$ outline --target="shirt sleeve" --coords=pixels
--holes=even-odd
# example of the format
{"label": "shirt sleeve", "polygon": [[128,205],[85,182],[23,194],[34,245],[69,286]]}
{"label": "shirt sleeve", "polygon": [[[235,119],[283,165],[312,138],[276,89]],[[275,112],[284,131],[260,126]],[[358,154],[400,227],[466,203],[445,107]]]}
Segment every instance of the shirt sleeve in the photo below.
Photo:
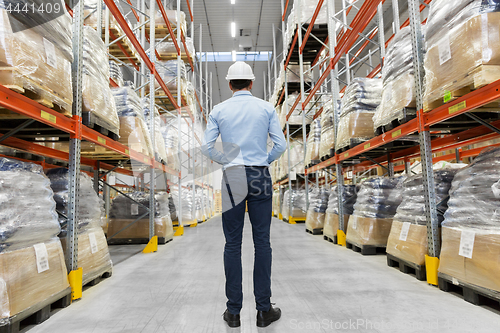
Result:
{"label": "shirt sleeve", "polygon": [[269,129],[269,135],[273,143],[273,147],[268,155],[268,163],[272,162],[279,158],[285,151],[287,146],[286,141],[277,116],[277,113],[273,110],[272,114],[270,118]]}
{"label": "shirt sleeve", "polygon": [[208,122],[207,123],[207,127],[205,131],[203,140],[201,150],[204,155],[208,157],[215,162],[223,165],[227,164],[227,160],[224,154],[216,149],[215,148],[215,143],[220,133],[218,124],[212,112],[209,116]]}

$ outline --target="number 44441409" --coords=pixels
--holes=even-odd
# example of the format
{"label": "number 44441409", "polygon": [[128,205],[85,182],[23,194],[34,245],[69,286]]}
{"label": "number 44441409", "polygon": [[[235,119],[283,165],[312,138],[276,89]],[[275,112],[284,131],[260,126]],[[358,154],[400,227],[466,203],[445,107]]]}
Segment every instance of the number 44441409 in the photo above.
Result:
{"label": "number 44441409", "polygon": [[39,6],[34,3],[30,4],[31,5],[25,4],[22,7],[19,3],[13,6],[11,2],[6,8],[7,13],[35,13],[40,14],[44,13],[51,14],[57,14],[61,12],[62,8],[61,3],[52,3],[49,2],[45,3],[41,3]]}

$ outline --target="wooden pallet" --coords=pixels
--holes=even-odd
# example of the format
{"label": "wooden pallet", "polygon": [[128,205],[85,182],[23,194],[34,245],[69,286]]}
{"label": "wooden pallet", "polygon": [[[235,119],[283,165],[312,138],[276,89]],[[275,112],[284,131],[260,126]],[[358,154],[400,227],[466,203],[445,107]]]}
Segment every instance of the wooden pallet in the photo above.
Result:
{"label": "wooden pallet", "polygon": [[397,267],[402,272],[406,274],[414,274],[417,280],[422,281],[426,281],[426,270],[425,265],[418,265],[414,263],[409,262],[389,254],[387,254],[387,265],[390,267]]}
{"label": "wooden pallet", "polygon": [[[170,33],[167,26],[165,25],[155,25],[155,38],[158,39],[162,39],[169,35],[171,39]],[[175,37],[173,38],[177,38],[177,34],[175,30],[177,27],[176,23],[172,22],[170,22],[171,27],[174,33],[173,33]],[[146,36],[150,37],[150,27],[148,23],[145,27],[146,32]],[[185,34],[182,27],[181,29],[184,34]]]}
{"label": "wooden pallet", "polygon": [[[150,240],[149,238],[113,238],[107,240],[109,246],[110,245],[133,245],[144,244],[148,244]],[[169,242],[172,239],[167,239],[164,237],[158,237],[158,243],[159,245],[163,245]]]}
{"label": "wooden pallet", "polygon": [[369,139],[351,138],[350,137],[349,142],[347,145],[336,150],[336,154],[341,154],[347,151],[348,150],[353,148],[367,141]]}
{"label": "wooden pallet", "polygon": [[361,245],[357,244],[347,241],[345,246],[349,249],[351,249],[355,252],[359,252],[363,255],[368,255],[385,254],[385,250],[386,248],[385,246],[365,245]]}
{"label": "wooden pallet", "polygon": [[322,235],[323,233],[323,228],[314,229],[310,229],[306,228],[305,231],[310,234],[315,235]]}
{"label": "wooden pallet", "polygon": [[98,115],[93,112],[82,112],[82,123],[86,126],[113,140],[118,142],[119,138],[119,133],[116,133],[111,130],[111,126],[98,125],[107,123],[106,121],[101,119]]}
{"label": "wooden pallet", "polygon": [[[136,51],[127,37],[123,37],[120,41],[109,46],[109,54],[126,63],[129,63],[131,60],[135,63],[140,63],[141,60]],[[109,29],[114,34],[117,39],[124,35],[121,29],[116,26],[110,26]],[[130,55],[130,59],[126,56],[118,45],[121,45],[125,51]],[[103,26],[103,37],[104,35],[105,29]],[[111,56],[110,60],[116,61]],[[112,42],[111,37],[109,42]]]}
{"label": "wooden pallet", "polygon": [[451,276],[442,273],[438,273],[438,286],[440,290],[447,292],[455,292],[453,291],[461,292],[464,300],[475,305],[488,305],[494,302],[497,307],[500,305],[500,292],[464,282],[456,279]]}
{"label": "wooden pallet", "polygon": [[0,323],[0,333],[18,333],[25,330],[23,329],[30,325],[37,325],[42,323],[48,319],[52,313],[52,310],[58,308],[67,308],[71,303],[71,289],[68,288],[44,301],[37,304],[5,320],[5,322]]}
{"label": "wooden pallet", "polygon": [[[470,72],[470,73],[460,80],[464,84],[457,83],[453,83],[457,88],[451,90],[444,96],[439,98],[439,99],[424,103],[424,112],[428,112],[439,107],[455,100],[473,91],[485,86],[499,79],[500,79],[500,66],[488,65],[480,65]],[[491,106],[485,106],[486,111]],[[498,102],[497,104],[496,110],[498,113]]]}
{"label": "wooden pallet", "polygon": [[328,237],[330,236],[324,235],[323,234],[323,239],[334,244],[338,244],[337,236],[335,236],[332,238]]}

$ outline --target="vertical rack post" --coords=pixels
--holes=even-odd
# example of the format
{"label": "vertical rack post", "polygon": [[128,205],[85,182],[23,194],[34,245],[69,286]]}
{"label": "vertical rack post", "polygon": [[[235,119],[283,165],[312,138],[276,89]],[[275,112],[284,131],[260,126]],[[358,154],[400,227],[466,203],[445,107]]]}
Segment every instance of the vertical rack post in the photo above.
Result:
{"label": "vertical rack post", "polygon": [[206,51],[205,54],[205,103],[206,103],[205,107],[207,111],[207,115],[208,115],[210,111],[209,108],[209,99],[208,92],[209,94],[208,85],[208,55]]}
{"label": "vertical rack post", "polygon": [[70,138],[69,157],[68,184],[69,188],[68,205],[67,239],[66,264],[69,273],[69,279],[72,291],[72,299],[77,299],[82,297],[82,269],[78,270],[78,221],[80,173],[81,138],[82,120],[82,83],[83,51],[83,1],[72,1],[73,9],[73,34],[72,38],[73,54],[72,73],[73,95],[72,114],[77,126],[76,134]]}
{"label": "vertical rack post", "polygon": [[[150,135],[153,154],[152,158],[153,162],[149,168],[150,174],[149,186],[150,190],[149,207],[149,239],[151,240],[155,234],[154,228],[155,208],[155,187],[156,185],[155,168],[154,164],[156,160],[155,153],[156,153],[155,138],[155,76],[152,70],[149,75],[149,109]],[[150,12],[149,10],[150,42],[150,49],[149,56],[150,60],[153,64],[153,68],[156,64],[155,45],[155,24],[154,20],[155,14],[156,4],[155,0],[150,0],[149,6]]]}
{"label": "vertical rack post", "polygon": [[378,3],[380,4],[377,7],[377,12],[378,30],[380,49],[380,63],[383,67],[383,60],[385,57],[385,33],[383,15],[383,10],[382,3]]}
{"label": "vertical rack post", "polygon": [[[177,56],[177,104],[179,105],[178,116],[178,146],[180,167],[182,173],[181,143],[181,119],[182,115],[181,92],[181,86],[182,82],[181,77],[181,49],[179,49]],[[181,174],[179,174],[178,185],[178,218],[179,228],[183,231],[182,210],[182,181]],[[176,31],[177,35],[171,37],[177,39],[177,45],[181,45],[181,39],[180,10],[180,0],[177,0],[177,26]]]}
{"label": "vertical rack post", "polygon": [[277,71],[277,65],[278,67],[277,61],[277,57],[276,38],[276,31],[274,23],[272,24],[273,38],[273,54],[274,72],[274,82],[273,80],[275,87],[278,78]]}
{"label": "vertical rack post", "polygon": [[394,23],[394,34],[396,34],[400,29],[399,7],[399,5],[398,0],[392,0],[393,15]]}
{"label": "vertical rack post", "polygon": [[189,142],[188,152],[191,154],[192,164],[192,196],[193,201],[192,206],[195,212],[196,210],[196,170],[195,166],[196,160],[194,136],[195,126],[195,122],[194,117],[191,123],[191,132],[190,130],[191,139]]}
{"label": "vertical rack post", "polygon": [[431,140],[429,128],[425,126],[423,111],[423,81],[424,77],[423,58],[423,44],[420,19],[419,0],[408,0],[408,7],[412,42],[414,73],[417,108],[417,117],[419,126],[420,153],[421,159],[426,211],[428,247],[428,255],[426,258],[427,283],[437,285],[437,270],[439,262],[440,248],[440,243],[438,227],[439,225],[436,206],[435,186],[434,181],[432,159]]}
{"label": "vertical rack post", "polygon": [[[346,62],[345,66],[346,78],[346,82],[348,86],[351,82],[350,60],[348,51],[347,51],[345,57]],[[342,0],[342,5],[343,11],[342,9],[343,17],[343,21],[344,25],[343,30],[345,35],[347,32],[347,25],[348,27],[347,21],[346,0]],[[336,29],[334,28],[334,35],[336,33]],[[334,23],[334,27],[336,28],[336,23]]]}

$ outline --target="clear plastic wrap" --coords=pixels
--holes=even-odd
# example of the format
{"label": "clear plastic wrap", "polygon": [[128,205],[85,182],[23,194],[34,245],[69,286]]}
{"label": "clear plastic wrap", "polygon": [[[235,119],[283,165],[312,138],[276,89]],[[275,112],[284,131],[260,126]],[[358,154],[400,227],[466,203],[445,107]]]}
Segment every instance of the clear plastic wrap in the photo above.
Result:
{"label": "clear plastic wrap", "polygon": [[307,212],[306,221],[306,228],[313,231],[318,230],[322,230],[324,225],[325,217],[325,213],[327,208],[330,191],[327,189],[318,188],[314,188],[309,195],[309,207]]}
{"label": "clear plastic wrap", "polygon": [[[99,228],[101,224],[101,219],[104,202],[96,193],[93,187],[93,181],[86,173],[80,173],[80,186],[78,194],[78,230],[81,232],[91,228]],[[67,208],[69,197],[69,181],[67,168],[55,168],[46,171],[47,176],[50,180],[50,185],[54,193],[54,199],[56,203],[56,208],[60,215],[59,220],[62,231],[59,237],[65,237],[68,212]]]}
{"label": "clear plastic wrap", "polygon": [[[358,186],[354,185],[343,185],[343,211],[344,215],[352,215],[354,210],[354,205],[356,201],[357,197],[357,191],[359,190]],[[329,213],[338,214],[338,184],[332,187],[328,202],[328,204],[326,212]]]}
{"label": "clear plastic wrap", "polygon": [[[58,37],[53,37],[48,33],[39,34],[44,28],[38,27],[29,29],[17,20],[4,9],[0,9],[0,64],[3,68],[0,74],[0,84],[20,92],[28,90],[36,94],[32,98],[39,101],[45,105],[55,104],[70,113],[73,99],[71,72],[72,53],[70,40],[70,48],[68,54],[65,44],[59,44]],[[45,24],[47,27],[53,25],[52,29],[69,29],[71,37],[71,19],[67,27],[67,22],[56,19]]]}
{"label": "clear plastic wrap", "polygon": [[334,148],[335,144],[334,126],[334,122],[333,111],[331,107],[331,103],[325,106],[321,118],[321,135],[319,153],[320,158],[324,156],[330,155],[330,149]]}
{"label": "clear plastic wrap", "polygon": [[56,237],[37,244],[38,247],[45,247],[47,254],[47,259],[48,269],[44,271],[40,272],[37,264],[37,257],[33,246],[25,247],[0,253],[0,326],[8,322],[8,318],[39,304],[53,297],[57,297],[61,298],[70,292],[64,256],[60,240]]}
{"label": "clear plastic wrap", "polygon": [[116,88],[111,90],[114,97],[118,115],[120,122],[120,138],[119,142],[138,152],[142,153],[148,156],[154,156],[151,147],[151,143],[148,130],[146,125],[140,100],[135,91],[128,87],[124,87],[122,88]]}
{"label": "clear plastic wrap", "polygon": [[[182,224],[186,225],[194,223],[195,217],[193,198],[192,191],[187,189],[182,189],[181,196],[181,210]],[[179,195],[177,187],[171,188],[171,193],[176,209],[177,214],[179,214]]]}
{"label": "clear plastic wrap", "polygon": [[391,229],[387,243],[386,252],[398,258],[414,264],[421,265],[425,265],[425,257],[428,253],[427,225],[410,224],[405,227],[405,223],[400,221],[394,220]]}
{"label": "clear plastic wrap", "polygon": [[277,216],[280,211],[280,192],[278,191],[274,191],[273,194],[273,213]]}
{"label": "clear plastic wrap", "polygon": [[95,123],[117,134],[119,133],[120,123],[117,112],[114,99],[109,86],[109,79],[110,75],[109,68],[109,63],[106,48],[99,34],[91,27],[84,26],[83,61],[83,87],[82,94],[83,102],[82,107],[84,112],[91,112],[95,117]]}
{"label": "clear plastic wrap", "polygon": [[[156,68],[158,73],[170,91],[175,94],[177,93],[178,75],[178,60],[169,60],[167,61],[158,61],[156,64]],[[186,67],[183,61],[180,65],[181,81],[181,90],[185,96],[186,82]],[[155,89],[160,87],[159,83],[155,80]]]}
{"label": "clear plastic wrap", "polygon": [[[299,65],[289,64],[287,67],[287,82],[292,82],[299,83],[300,81],[300,67]],[[311,70],[311,65],[309,64],[305,64],[303,65],[304,73],[304,82],[308,83],[312,82],[312,78],[313,74]]]}
{"label": "clear plastic wrap", "polygon": [[[318,0],[300,0],[300,15],[296,15],[295,19],[295,23],[310,23],[318,4]],[[323,2],[322,6],[316,19],[314,24],[328,24],[327,7],[327,3]],[[294,2],[292,10],[297,11],[298,5]]]}
{"label": "clear plastic wrap", "polygon": [[288,158],[290,158],[290,166],[291,170],[297,173],[302,174],[305,172],[304,163],[302,162],[304,158],[304,145],[299,141],[290,138],[290,148],[284,152],[281,158],[282,162],[282,167],[280,168],[281,174],[280,178],[285,177],[288,172]]}
{"label": "clear plastic wrap", "polygon": [[[166,162],[168,158],[167,159],[166,147],[164,139],[161,130],[162,119],[157,108],[155,106],[155,114],[154,118],[155,124],[155,131],[154,135],[155,145],[155,152],[160,159]],[[150,123],[149,115],[150,99],[145,97],[142,101],[143,105],[143,109],[145,120],[148,130],[151,136],[151,129],[149,125]]]}
{"label": "clear plastic wrap", "polygon": [[313,162],[318,163],[320,159],[319,151],[321,142],[321,118],[316,118],[318,119],[313,120],[310,128],[309,135],[307,141],[307,147],[306,145],[307,151],[306,156],[305,165],[309,165]]}
{"label": "clear plastic wrap", "polygon": [[[180,11],[180,20],[177,15],[177,10],[165,10],[167,18],[173,30],[180,26],[181,30],[184,35],[186,34],[186,26],[187,28],[186,19],[186,14],[182,11]],[[161,12],[162,11],[157,10],[155,17],[155,24],[158,29],[166,29],[167,27],[166,23]],[[168,35],[168,30],[167,33]]]}
{"label": "clear plastic wrap", "polygon": [[494,81],[500,78],[500,71],[498,67],[500,61],[499,27],[500,15],[498,3],[492,1],[484,2],[480,0],[468,1],[463,0],[457,1],[441,1],[432,1],[425,40],[427,51],[424,60],[426,86],[424,98],[424,111],[428,111],[437,105],[433,102],[442,102],[450,92],[471,86],[478,88]]}
{"label": "clear plastic wrap", "polygon": [[34,244],[47,241],[57,236],[60,231],[56,210],[56,205],[53,198],[53,192],[50,186],[50,181],[44,174],[42,168],[38,165],[0,157],[0,212],[0,253],[30,246]]}
{"label": "clear plastic wrap", "polygon": [[[174,42],[168,40],[157,44],[157,51],[161,58],[177,58],[177,50],[175,46]],[[194,43],[190,37],[186,37],[186,48],[182,42],[181,42],[179,46],[182,57],[186,57],[188,53],[189,55],[194,56],[195,50]],[[187,47],[187,53],[185,52]]]}
{"label": "clear plastic wrap", "polygon": [[[337,235],[337,231],[339,230],[339,217],[336,213],[332,213],[327,210],[325,215],[325,219],[324,223],[323,232],[324,235],[329,237],[333,240],[336,235]],[[350,215],[345,214],[344,217],[344,226],[347,230],[348,226],[348,223]]]}
{"label": "clear plastic wrap", "polygon": [[[127,195],[135,200],[135,202],[120,194],[114,198],[111,204],[109,216],[108,235],[112,239],[119,242],[120,239],[136,239],[146,241],[149,239],[149,213],[148,213],[150,194],[145,192],[136,192],[130,193]],[[168,197],[163,193],[159,193],[155,195],[154,222],[155,235],[159,238],[163,238],[167,239],[172,231],[171,227],[172,223],[170,217]],[[134,221],[141,216],[143,217],[133,224]],[[125,230],[121,230],[128,226]]]}
{"label": "clear plastic wrap", "polygon": [[[302,112],[301,103],[299,102],[293,111],[289,118],[289,125],[302,125]],[[289,97],[283,102],[287,104],[287,109],[289,113],[298,97],[298,93],[294,93],[287,96]],[[308,117],[306,114],[305,124],[310,124],[312,120],[312,117]],[[286,116],[285,112],[282,112],[282,117],[284,117],[284,122],[286,122]]]}
{"label": "clear plastic wrap", "polygon": [[284,219],[289,219],[289,217],[296,218],[306,218],[306,210],[301,208],[305,208],[305,189],[293,189],[291,192],[291,210],[290,207],[290,190],[285,191],[283,198],[282,209],[282,215]]}
{"label": "clear plastic wrap", "polygon": [[165,143],[165,149],[167,158],[166,162],[169,167],[175,170],[180,170],[180,165],[178,153],[178,131],[175,124],[166,121],[166,119],[162,117],[162,121],[160,129],[162,135]]}
{"label": "clear plastic wrap", "polygon": [[[374,112],[356,111],[347,114],[341,117],[339,123],[336,144],[335,146],[336,150],[349,146],[352,138],[358,141],[363,141],[368,140],[374,137],[374,127],[373,120]],[[360,142],[354,142],[355,144]]]}
{"label": "clear plastic wrap", "polygon": [[123,73],[122,72],[119,65],[115,62],[110,60],[109,63],[109,68],[110,78],[114,80],[114,81],[119,87],[123,87],[124,85]]}

